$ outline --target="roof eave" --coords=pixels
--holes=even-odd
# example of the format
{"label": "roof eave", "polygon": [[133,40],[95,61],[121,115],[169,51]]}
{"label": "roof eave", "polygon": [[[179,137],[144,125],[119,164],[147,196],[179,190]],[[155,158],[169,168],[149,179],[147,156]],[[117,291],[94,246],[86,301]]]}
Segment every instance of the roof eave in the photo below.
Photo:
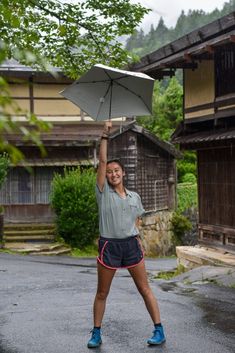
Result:
{"label": "roof eave", "polygon": [[[128,69],[135,71],[140,71],[150,75],[157,70],[162,71],[171,68],[189,68],[193,63],[191,59],[192,56],[199,55],[205,52],[211,52],[214,46],[223,44],[230,41],[234,42],[235,38],[235,12],[233,12],[227,15],[184,36],[172,42],[149,54],[141,58],[139,62],[131,65]],[[169,75],[169,71],[165,73]]]}

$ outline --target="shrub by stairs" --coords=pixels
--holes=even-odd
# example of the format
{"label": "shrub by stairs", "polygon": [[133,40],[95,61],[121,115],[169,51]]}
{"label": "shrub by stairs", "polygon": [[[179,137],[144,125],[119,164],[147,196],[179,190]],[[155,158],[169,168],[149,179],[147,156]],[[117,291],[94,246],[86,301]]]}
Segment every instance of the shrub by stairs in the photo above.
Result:
{"label": "shrub by stairs", "polygon": [[24,224],[4,224],[4,248],[21,253],[35,255],[59,255],[66,254],[70,253],[71,249],[67,246],[61,243],[55,242],[55,224],[41,224],[28,223]]}

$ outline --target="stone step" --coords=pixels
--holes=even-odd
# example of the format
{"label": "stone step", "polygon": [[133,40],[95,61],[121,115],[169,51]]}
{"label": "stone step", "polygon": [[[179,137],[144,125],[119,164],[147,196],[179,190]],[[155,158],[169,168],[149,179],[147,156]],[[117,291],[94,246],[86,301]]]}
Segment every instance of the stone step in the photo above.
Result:
{"label": "stone step", "polygon": [[4,235],[8,237],[14,236],[17,235],[17,236],[24,235],[50,235],[55,233],[55,229],[53,228],[49,229],[39,229],[21,230],[16,229],[14,230],[4,230]]}
{"label": "stone step", "polygon": [[176,246],[176,252],[179,264],[181,264],[188,269],[204,265],[212,265],[217,266],[215,265],[230,266],[235,266],[235,253],[230,253],[226,251],[223,253],[219,250],[207,247],[198,245],[194,246]]}
{"label": "stone step", "polygon": [[55,233],[56,229],[54,224],[44,223],[41,224],[37,223],[20,223],[14,224],[10,223],[12,224],[6,224],[4,227],[4,233],[3,240],[6,242],[19,242],[38,241],[51,242],[55,240]]}
{"label": "stone step", "polygon": [[53,241],[55,240],[55,236],[52,234],[35,234],[33,235],[10,235],[12,236],[4,235],[3,237],[3,241],[8,242],[22,242],[39,241]]}
{"label": "stone step", "polygon": [[5,223],[4,226],[4,231],[17,230],[34,230],[43,229],[47,230],[51,229],[55,229],[55,224],[49,223]]}
{"label": "stone step", "polygon": [[5,243],[4,248],[5,249],[13,251],[19,253],[33,255],[57,255],[68,254],[72,251],[70,247],[63,244],[57,243],[45,244],[47,243]]}
{"label": "stone step", "polygon": [[63,255],[70,254],[71,250],[72,249],[61,249],[57,250],[50,251],[36,252],[31,252],[30,255],[35,255],[33,256],[40,255],[49,255],[47,256],[55,255],[53,256]]}

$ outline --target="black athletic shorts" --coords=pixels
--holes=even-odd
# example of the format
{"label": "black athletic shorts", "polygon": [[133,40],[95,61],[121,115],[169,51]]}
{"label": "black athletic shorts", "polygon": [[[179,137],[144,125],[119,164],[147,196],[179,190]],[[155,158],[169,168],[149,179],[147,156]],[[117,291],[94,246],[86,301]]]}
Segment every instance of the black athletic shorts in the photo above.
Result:
{"label": "black athletic shorts", "polygon": [[107,268],[113,269],[124,268],[128,268],[133,267],[140,263],[144,258],[144,253],[142,247],[138,238],[138,236],[134,236],[122,239],[117,239],[100,237],[98,246],[99,248],[99,255],[97,259],[101,264]]}

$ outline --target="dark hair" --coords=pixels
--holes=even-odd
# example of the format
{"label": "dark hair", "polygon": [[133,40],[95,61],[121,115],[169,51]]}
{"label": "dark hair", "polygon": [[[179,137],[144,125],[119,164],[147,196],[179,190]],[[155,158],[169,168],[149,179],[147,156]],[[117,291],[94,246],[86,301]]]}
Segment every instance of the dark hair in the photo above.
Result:
{"label": "dark hair", "polygon": [[111,163],[117,163],[121,168],[123,172],[125,170],[124,166],[120,160],[118,159],[110,159],[107,161],[107,165]]}

